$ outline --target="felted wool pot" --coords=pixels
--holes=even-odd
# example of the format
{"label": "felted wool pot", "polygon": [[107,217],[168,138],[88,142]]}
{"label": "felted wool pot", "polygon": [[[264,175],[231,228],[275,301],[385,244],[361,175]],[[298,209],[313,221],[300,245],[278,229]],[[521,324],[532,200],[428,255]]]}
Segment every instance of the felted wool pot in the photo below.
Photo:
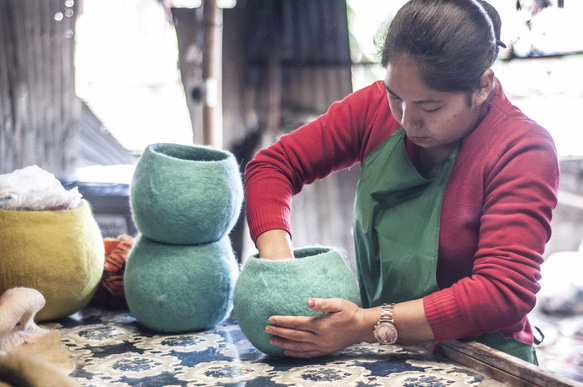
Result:
{"label": "felted wool pot", "polygon": [[174,245],[157,243],[140,234],[128,256],[124,278],[125,295],[130,311],[139,323],[153,330],[165,332],[179,332],[196,331],[211,328],[223,321],[232,310],[232,296],[238,273],[238,268],[228,235],[218,241],[200,245]]}
{"label": "felted wool pot", "polygon": [[323,247],[310,247],[294,250],[295,259],[279,261],[262,259],[255,255],[250,257],[245,264],[236,284],[234,295],[234,311],[241,330],[255,347],[266,354],[274,356],[283,356],[283,349],[269,343],[271,335],[265,332],[269,317],[273,315],[315,316],[324,314],[310,309],[307,305],[308,298],[343,298],[358,304],[359,292],[355,278],[337,250]]}
{"label": "felted wool pot", "polygon": [[38,312],[36,319],[40,321],[49,320],[65,317],[82,309],[88,304],[99,284],[104,270],[104,244],[100,229],[93,216],[89,203],[84,200],[78,208],[64,211],[20,211],[0,210],[0,294],[13,287],[26,287],[38,290],[44,297],[46,301],[45,307]]}
{"label": "felted wool pot", "polygon": [[203,244],[217,241],[222,238],[232,229],[240,213],[243,197],[242,181],[235,157],[229,152],[208,147],[160,143],[149,145],[145,150],[136,166],[131,185],[130,200],[134,221],[141,234],[154,241],[171,244],[188,245]]}

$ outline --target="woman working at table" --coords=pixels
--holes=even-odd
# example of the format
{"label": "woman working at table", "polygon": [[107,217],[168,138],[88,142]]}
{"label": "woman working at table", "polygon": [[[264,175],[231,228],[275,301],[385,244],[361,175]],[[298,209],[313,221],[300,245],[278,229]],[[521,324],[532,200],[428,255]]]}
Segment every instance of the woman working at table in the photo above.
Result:
{"label": "woman working at table", "polygon": [[433,340],[437,342],[469,337],[536,364],[532,330],[526,315],[535,305],[542,254],[551,232],[550,221],[556,198],[559,172],[555,147],[549,134],[509,102],[491,67],[498,53],[500,26],[498,14],[488,3],[472,0],[411,0],[401,8],[389,26],[382,53],[382,63],[386,70],[386,77],[332,105],[326,114],[291,133],[260,153],[247,166],[245,176],[247,216],[251,234],[263,259],[292,259],[290,216],[292,198],[304,185],[359,162],[362,168],[355,201],[353,225],[362,308],[343,299],[307,299],[310,309],[327,313],[322,317],[271,316],[266,330],[273,335],[271,343],[285,349],[288,356],[311,357],[332,353],[361,341],[391,344],[398,340]]}

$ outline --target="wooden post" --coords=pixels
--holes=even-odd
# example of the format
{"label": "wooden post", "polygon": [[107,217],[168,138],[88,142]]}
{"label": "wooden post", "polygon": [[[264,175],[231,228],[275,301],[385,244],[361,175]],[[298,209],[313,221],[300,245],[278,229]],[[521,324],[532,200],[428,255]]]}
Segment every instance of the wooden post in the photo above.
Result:
{"label": "wooden post", "polygon": [[203,115],[203,143],[217,148],[223,148],[222,107],[222,39],[223,23],[222,9],[218,8],[216,4],[216,0],[204,0],[203,7],[203,24],[204,28],[203,51],[203,72],[204,92]]}
{"label": "wooden post", "polygon": [[203,142],[203,124],[202,120],[203,98],[202,88],[203,84],[202,66],[203,60],[202,56],[203,36],[202,26],[203,24],[203,10],[200,6],[199,8],[171,8],[172,18],[176,31],[179,50],[179,67],[190,117],[193,135],[193,143],[200,144]]}
{"label": "wooden post", "polygon": [[267,91],[268,91],[267,102],[268,111],[267,116],[267,128],[271,135],[275,137],[280,128],[281,114],[281,99],[282,95],[281,78],[281,25],[281,19],[282,5],[281,0],[276,0],[273,4],[273,14],[270,23],[269,29],[272,33],[269,42],[271,55],[269,57],[267,65],[267,76],[268,80]]}

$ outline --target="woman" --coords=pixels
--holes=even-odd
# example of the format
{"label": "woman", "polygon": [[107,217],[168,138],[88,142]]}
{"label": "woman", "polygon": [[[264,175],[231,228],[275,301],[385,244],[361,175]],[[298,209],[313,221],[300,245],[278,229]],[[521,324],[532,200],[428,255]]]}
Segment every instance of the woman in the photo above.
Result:
{"label": "woman", "polygon": [[550,236],[551,215],[556,202],[559,171],[556,152],[551,136],[509,102],[491,68],[498,52],[500,25],[498,13],[486,2],[471,0],[412,0],[401,8],[390,25],[383,47],[382,61],[387,77],[332,105],[326,114],[286,136],[258,154],[247,166],[245,177],[247,216],[251,234],[263,259],[292,259],[290,217],[291,199],[304,185],[360,162],[362,170],[356,195],[353,224],[362,307],[341,299],[307,299],[311,309],[327,313],[322,317],[271,316],[266,330],[273,335],[271,343],[285,349],[288,356],[309,357],[332,353],[352,344],[364,341],[392,344],[397,340],[444,340],[472,338],[536,364],[532,330],[526,315],[535,306],[543,250]]}

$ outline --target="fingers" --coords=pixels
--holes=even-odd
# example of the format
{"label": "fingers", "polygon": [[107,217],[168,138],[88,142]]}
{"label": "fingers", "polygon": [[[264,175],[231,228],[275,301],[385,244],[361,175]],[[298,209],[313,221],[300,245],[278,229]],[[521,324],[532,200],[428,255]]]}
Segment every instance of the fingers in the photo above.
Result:
{"label": "fingers", "polygon": [[[321,298],[311,298],[307,300],[308,307],[314,311],[326,313],[335,313],[340,312],[352,307],[358,308],[357,306],[351,302],[344,299],[338,298],[323,299]],[[267,320],[271,324],[278,325],[296,329],[305,329],[310,323],[314,321],[314,317],[300,316],[272,316]]]}
{"label": "fingers", "polygon": [[337,351],[322,347],[322,346],[310,340],[306,341],[300,340],[292,340],[277,336],[273,336],[270,340],[271,344],[284,349],[284,354],[287,356],[301,358],[308,358],[326,355]]}
{"label": "fingers", "polygon": [[312,298],[307,301],[309,307],[313,310],[319,312],[330,313],[334,313],[342,311],[346,305],[347,301],[343,299],[339,298],[324,299],[316,298]]}
{"label": "fingers", "polygon": [[[301,358],[308,358],[325,355],[325,353],[321,351],[315,343],[311,341],[306,332],[302,334],[295,334],[289,330],[281,334],[283,334],[289,337],[293,337],[296,339],[290,339],[274,335],[270,340],[271,344],[284,349],[284,354],[287,356]],[[265,329],[269,333],[282,332],[282,329]]]}
{"label": "fingers", "polygon": [[337,351],[355,342],[352,338],[346,336],[341,332],[345,332],[355,325],[355,316],[360,308],[352,302],[338,298],[334,299],[312,298],[306,301],[309,308],[324,314],[319,316],[272,316],[268,319],[269,325],[265,328],[266,332],[272,335],[270,343],[284,349],[286,355],[303,358],[326,355]]}
{"label": "fingers", "polygon": [[280,327],[285,328],[304,331],[313,332],[313,325],[314,317],[306,316],[271,316],[268,320],[269,324]]}
{"label": "fingers", "polygon": [[269,325],[265,328],[266,332],[272,335],[270,343],[285,350],[284,354],[288,356],[305,358],[323,355],[318,349],[317,340],[317,335],[310,330],[313,325],[313,321],[314,317],[300,317],[278,316],[274,316],[268,320],[269,322],[276,325]]}
{"label": "fingers", "polygon": [[291,324],[287,326],[277,324],[275,325],[268,325],[265,329],[267,333],[286,339],[300,342],[305,341],[314,341],[315,333],[304,327],[296,324]]}
{"label": "fingers", "polygon": [[277,336],[273,336],[270,340],[270,343],[285,350],[289,350],[301,352],[304,351],[312,351],[316,349],[316,347],[314,343],[302,341],[296,341]]}

